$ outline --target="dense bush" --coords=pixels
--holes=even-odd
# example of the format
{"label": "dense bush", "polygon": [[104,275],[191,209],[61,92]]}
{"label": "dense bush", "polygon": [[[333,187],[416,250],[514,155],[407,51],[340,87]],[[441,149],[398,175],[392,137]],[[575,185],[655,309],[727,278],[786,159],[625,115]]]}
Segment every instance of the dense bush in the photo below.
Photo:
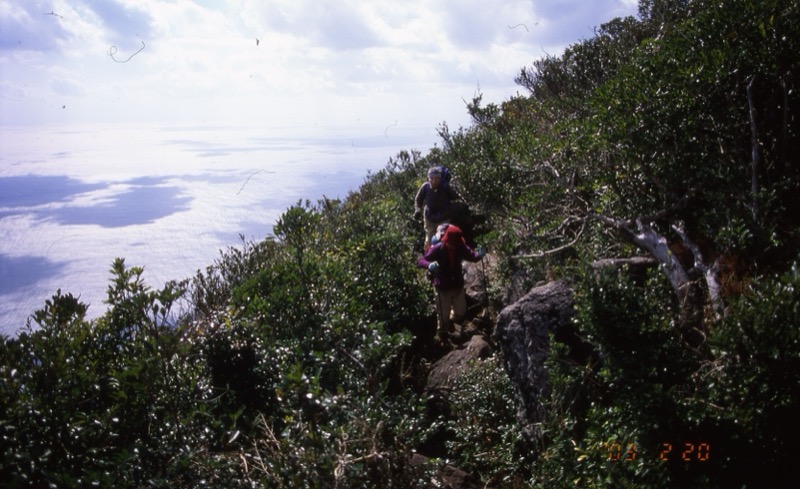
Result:
{"label": "dense bush", "polygon": [[683,479],[685,469],[695,469],[696,463],[679,466],[680,454],[668,454],[672,462],[665,463],[661,457],[666,442],[677,449],[687,443],[704,443],[701,422],[685,405],[698,394],[694,377],[705,357],[701,352],[688,347],[674,322],[677,307],[663,300],[669,288],[660,276],[653,277],[647,288],[638,287],[623,273],[589,273],[576,285],[577,313],[575,324],[578,335],[595,349],[584,363],[576,362],[565,347],[553,348],[549,362],[553,390],[548,402],[551,415],[542,443],[544,447],[543,463],[536,479],[540,487],[563,486],[578,479],[584,487],[606,487],[610,485],[628,487],[697,487],[698,479]]}
{"label": "dense bush", "polygon": [[796,451],[791,446],[798,433],[793,418],[800,406],[796,387],[800,381],[798,335],[795,319],[800,302],[797,271],[795,267],[789,274],[752,283],[748,292],[736,301],[727,317],[710,330],[707,343],[699,350],[686,344],[672,322],[674,306],[665,307],[660,298],[666,284],[652,284],[646,290],[635,285],[623,274],[606,274],[597,279],[593,275],[579,285],[577,327],[582,338],[593,345],[598,355],[586,364],[574,362],[565,346],[553,348],[549,362],[552,388],[548,420],[535,480],[538,487],[569,486],[576,480],[583,487],[735,487],[781,487]]}
{"label": "dense bush", "polygon": [[215,444],[220,428],[218,420],[207,415],[208,408],[214,405],[202,362],[196,362],[200,352],[196,344],[165,323],[173,302],[180,294],[180,287],[172,283],[159,291],[151,291],[141,280],[142,268],[127,269],[120,259],[113,266],[114,280],[108,290],[109,312],[100,319],[90,322],[84,319],[86,307],[71,295],[57,294],[33,315],[36,325],[3,345],[8,394],[3,400],[3,479],[15,487],[49,483],[65,487],[158,484],[174,481],[190,485],[197,483],[210,468],[204,461],[204,452]]}
{"label": "dense bush", "polygon": [[488,487],[523,487],[530,474],[535,458],[516,418],[516,403],[511,384],[498,355],[476,364],[464,375],[458,378],[456,390],[464,394],[453,399],[448,425],[454,436],[447,445],[458,466],[473,473],[481,474]]}
{"label": "dense bush", "polygon": [[724,468],[721,478],[724,486],[743,483],[749,486],[778,487],[791,475],[792,462],[797,452],[795,446],[800,430],[795,420],[800,404],[800,331],[796,324],[800,307],[800,271],[795,264],[790,271],[777,277],[765,277],[753,282],[746,293],[732,305],[731,312],[713,331],[708,341],[713,354],[701,373],[704,390],[697,400],[701,411],[708,419]]}

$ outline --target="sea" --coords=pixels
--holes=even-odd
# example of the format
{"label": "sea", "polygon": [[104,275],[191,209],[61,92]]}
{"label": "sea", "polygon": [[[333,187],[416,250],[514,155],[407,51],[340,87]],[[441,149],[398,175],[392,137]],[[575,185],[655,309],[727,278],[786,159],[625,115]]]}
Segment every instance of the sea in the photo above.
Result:
{"label": "sea", "polygon": [[13,337],[26,327],[32,314],[58,291],[78,297],[87,305],[90,320],[106,312],[105,300],[114,258],[124,258],[126,265],[144,267],[143,279],[150,288],[161,288],[168,281],[189,278],[216,261],[224,249],[271,237],[273,226],[284,211],[300,201],[345,197],[402,150],[429,151],[437,142],[436,128],[404,128],[396,124],[390,127],[283,127],[138,126],[0,127],[0,334]]}

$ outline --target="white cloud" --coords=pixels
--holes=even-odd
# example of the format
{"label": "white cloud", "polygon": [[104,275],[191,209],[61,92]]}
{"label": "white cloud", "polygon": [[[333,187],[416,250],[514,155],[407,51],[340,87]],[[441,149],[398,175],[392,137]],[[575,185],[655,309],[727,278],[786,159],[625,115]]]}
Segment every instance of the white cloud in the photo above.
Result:
{"label": "white cloud", "polygon": [[[592,35],[592,28],[616,16],[635,13],[635,0],[483,0],[410,0],[403,2],[384,0],[229,0],[225,2],[177,0],[58,0],[54,2],[11,0],[0,6],[0,45],[10,50],[0,55],[1,101],[13,110],[3,112],[0,122],[61,123],[88,121],[136,121],[183,122],[243,120],[270,123],[293,120],[299,123],[346,123],[358,120],[406,120],[428,125],[467,118],[461,99],[470,98],[479,87],[490,101],[504,99],[518,91],[512,80],[520,68],[545,54],[555,54],[569,44]],[[69,110],[53,113],[66,106]]]}
{"label": "white cloud", "polygon": [[0,24],[2,28],[0,32],[0,47],[6,52],[25,51],[48,52],[57,49],[60,41],[66,36],[59,21],[58,17],[44,14],[36,1],[22,5],[7,3],[0,4]]}
{"label": "white cloud", "polygon": [[82,96],[86,94],[86,91],[83,85],[78,81],[66,78],[55,78],[51,80],[50,85],[54,93],[69,96]]}

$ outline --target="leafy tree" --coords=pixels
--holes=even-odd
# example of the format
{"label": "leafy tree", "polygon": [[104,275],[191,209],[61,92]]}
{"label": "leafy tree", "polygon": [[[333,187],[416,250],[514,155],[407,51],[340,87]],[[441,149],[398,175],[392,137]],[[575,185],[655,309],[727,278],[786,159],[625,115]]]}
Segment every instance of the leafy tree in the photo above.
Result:
{"label": "leafy tree", "polygon": [[798,42],[788,27],[797,14],[796,2],[758,2],[743,0],[728,2],[686,2],[673,12],[660,2],[643,2],[644,20],[618,19],[603,25],[594,38],[569,47],[561,57],[545,59],[522,71],[517,81],[531,92],[527,99],[517,98],[498,108],[472,109],[480,123],[477,127],[443,135],[447,149],[476,156],[485,175],[507,175],[480,181],[483,194],[503,195],[495,224],[509,252],[529,258],[549,257],[569,249],[584,250],[597,257],[638,253],[650,254],[662,264],[678,301],[685,305],[683,316],[686,329],[702,328],[705,303],[711,302],[717,315],[724,314],[725,279],[739,280],[747,271],[731,265],[744,253],[767,265],[785,263],[797,241],[797,224],[785,204],[797,198],[796,166],[784,149],[798,139],[793,116],[798,107],[790,88],[797,75],[797,62],[786,51]]}

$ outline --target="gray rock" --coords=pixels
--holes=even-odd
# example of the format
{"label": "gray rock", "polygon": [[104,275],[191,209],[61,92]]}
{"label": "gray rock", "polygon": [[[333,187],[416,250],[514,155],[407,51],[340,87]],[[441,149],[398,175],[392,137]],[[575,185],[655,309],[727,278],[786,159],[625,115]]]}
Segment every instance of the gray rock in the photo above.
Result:
{"label": "gray rock", "polygon": [[445,394],[451,390],[457,378],[469,368],[473,362],[482,359],[489,357],[492,353],[492,349],[484,337],[480,335],[476,335],[471,337],[469,342],[465,344],[460,348],[453,350],[433,364],[428,379],[425,390],[430,394],[436,393],[441,394]]}
{"label": "gray rock", "polygon": [[544,410],[541,399],[547,396],[549,389],[549,380],[545,365],[549,350],[549,339],[551,334],[558,335],[561,331],[569,328],[574,314],[572,289],[564,281],[556,281],[534,288],[519,300],[501,311],[497,319],[495,334],[498,345],[502,352],[511,381],[521,402],[520,419],[526,426],[531,427],[544,420]]}

